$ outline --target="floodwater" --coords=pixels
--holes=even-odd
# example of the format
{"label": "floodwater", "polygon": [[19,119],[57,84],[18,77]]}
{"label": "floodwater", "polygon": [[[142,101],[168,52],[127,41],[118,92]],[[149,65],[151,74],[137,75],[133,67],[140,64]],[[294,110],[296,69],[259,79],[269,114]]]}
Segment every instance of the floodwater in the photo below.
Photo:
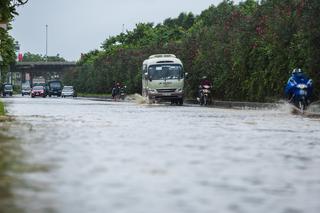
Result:
{"label": "floodwater", "polygon": [[131,213],[301,213],[320,213],[320,119],[291,114],[287,108],[250,110],[209,108],[190,105],[181,107],[162,104],[158,105],[139,104],[135,102],[105,102],[80,99],[40,98],[36,99],[15,97],[3,99],[6,104],[9,114],[16,117],[3,134],[17,138],[0,141],[7,141],[1,144],[2,153],[7,156],[6,166],[0,168],[0,180],[7,180],[6,184],[0,184],[0,188],[6,192],[0,194],[0,212],[25,212],[90,213],[94,212]]}

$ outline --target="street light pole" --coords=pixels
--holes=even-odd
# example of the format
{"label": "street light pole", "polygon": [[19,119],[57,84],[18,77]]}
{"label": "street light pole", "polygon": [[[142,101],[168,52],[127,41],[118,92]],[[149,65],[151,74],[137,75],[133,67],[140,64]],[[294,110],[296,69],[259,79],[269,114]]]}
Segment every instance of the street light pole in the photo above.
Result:
{"label": "street light pole", "polygon": [[46,23],[46,57],[45,58],[47,59],[45,59],[47,63],[48,55],[48,26]]}
{"label": "street light pole", "polygon": [[[1,67],[3,60],[2,56],[1,55],[0,53],[0,85],[2,85],[2,78]],[[0,41],[0,46],[1,44],[1,39]]]}
{"label": "street light pole", "polygon": [[0,86],[2,84],[2,80],[1,67],[3,60],[2,56],[0,54]]}

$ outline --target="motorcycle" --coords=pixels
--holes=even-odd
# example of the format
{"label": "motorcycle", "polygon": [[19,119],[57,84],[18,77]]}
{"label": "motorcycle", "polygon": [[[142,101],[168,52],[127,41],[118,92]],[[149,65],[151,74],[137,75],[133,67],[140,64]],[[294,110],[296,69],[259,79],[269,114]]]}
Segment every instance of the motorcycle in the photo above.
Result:
{"label": "motorcycle", "polygon": [[120,92],[119,96],[120,94],[120,99],[123,100],[125,99],[126,94],[125,90],[126,88],[126,86],[122,87],[120,88]]}
{"label": "motorcycle", "polygon": [[210,104],[211,100],[211,86],[209,85],[203,85],[199,87],[199,97],[197,99],[200,105],[206,105]]}
{"label": "motorcycle", "polygon": [[290,79],[287,84],[286,90],[289,91],[291,91],[289,97],[289,103],[293,104],[295,107],[299,109],[302,114],[307,108],[310,103],[310,98],[312,91],[312,81],[310,78],[306,83],[306,81],[298,83],[293,79]]}

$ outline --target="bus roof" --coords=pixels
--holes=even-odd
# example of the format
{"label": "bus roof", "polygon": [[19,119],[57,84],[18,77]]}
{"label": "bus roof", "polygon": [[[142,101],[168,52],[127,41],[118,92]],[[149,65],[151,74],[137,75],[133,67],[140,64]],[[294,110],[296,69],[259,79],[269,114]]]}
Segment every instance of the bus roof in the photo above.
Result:
{"label": "bus roof", "polygon": [[177,57],[173,54],[157,54],[149,56],[149,59],[156,58],[167,58],[171,57],[175,58]]}
{"label": "bus roof", "polygon": [[158,54],[156,55],[152,55],[142,63],[148,65],[155,64],[169,64],[167,63],[181,64],[182,66],[182,63],[175,55],[171,54]]}

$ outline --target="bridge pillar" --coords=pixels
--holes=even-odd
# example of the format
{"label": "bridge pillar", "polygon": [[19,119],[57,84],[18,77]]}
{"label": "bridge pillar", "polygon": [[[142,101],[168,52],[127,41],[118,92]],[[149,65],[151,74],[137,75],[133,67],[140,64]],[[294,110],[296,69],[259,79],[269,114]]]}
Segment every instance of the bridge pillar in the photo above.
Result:
{"label": "bridge pillar", "polygon": [[21,72],[21,82],[25,82],[26,80],[26,72]]}
{"label": "bridge pillar", "polygon": [[29,75],[30,80],[30,84],[32,87],[33,83],[33,73],[31,71]]}

